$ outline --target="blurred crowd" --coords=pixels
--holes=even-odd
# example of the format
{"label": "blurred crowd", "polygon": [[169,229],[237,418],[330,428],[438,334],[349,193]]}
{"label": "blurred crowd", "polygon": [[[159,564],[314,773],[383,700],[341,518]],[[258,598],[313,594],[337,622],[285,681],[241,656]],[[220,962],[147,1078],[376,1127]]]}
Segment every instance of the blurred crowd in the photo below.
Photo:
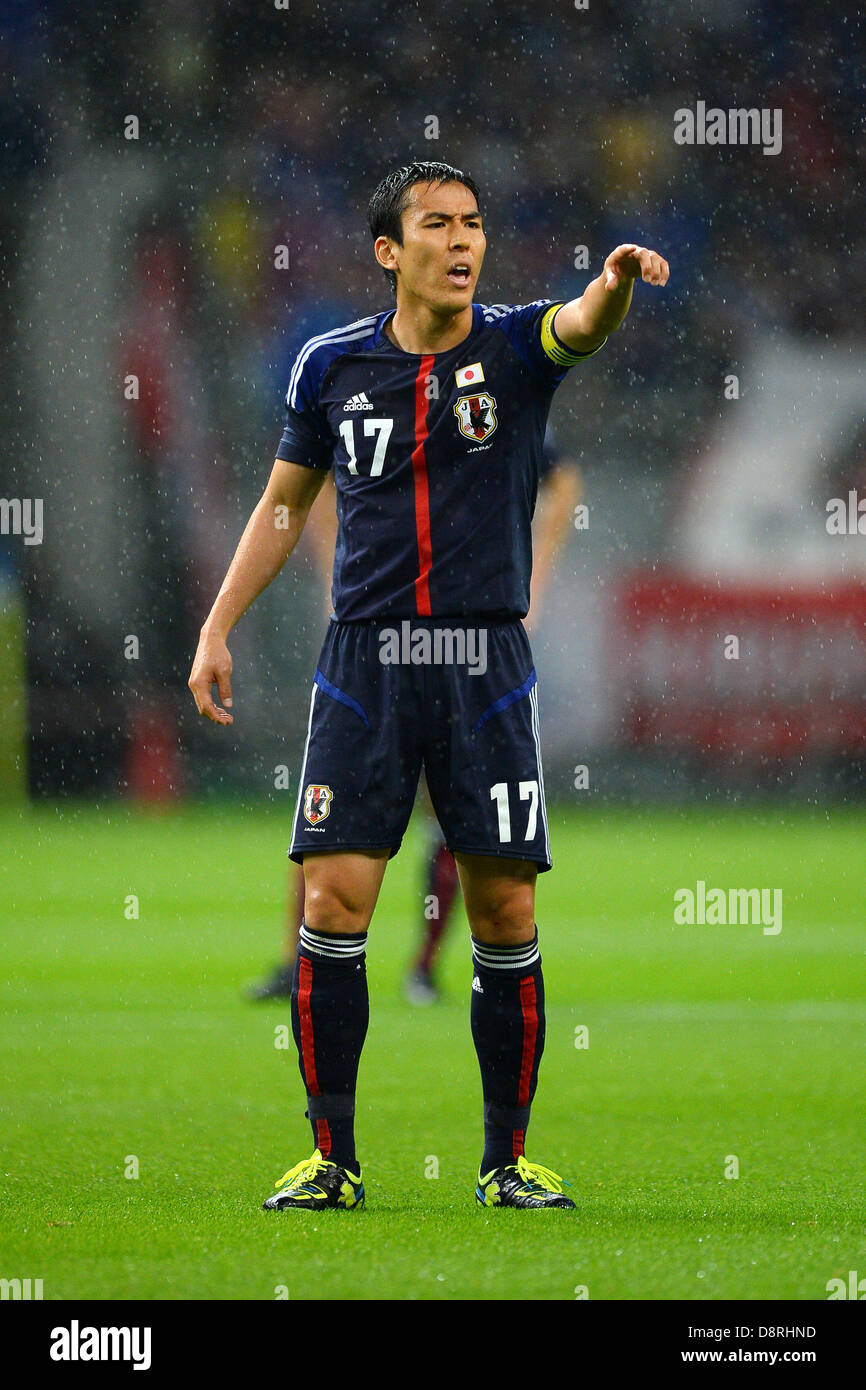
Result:
{"label": "blurred crowd", "polygon": [[[625,471],[671,473],[698,447],[721,407],[724,375],[738,369],[753,335],[778,332],[820,343],[860,333],[860,306],[866,297],[866,228],[862,217],[864,52],[857,6],[805,6],[797,0],[653,0],[626,6],[606,0],[549,3],[382,0],[373,8],[308,0],[147,0],[74,6],[59,0],[0,0],[0,125],[5,171],[0,328],[12,329],[24,302],[17,257],[47,184],[84,152],[148,162],[151,184],[119,277],[117,340],[146,345],[150,367],[125,440],[131,463],[149,481],[149,519],[166,564],[152,576],[154,605],[175,593],[180,640],[168,658],[179,683],[195,626],[204,617],[223,556],[214,556],[205,522],[211,508],[247,509],[263,482],[280,432],[282,399],[294,355],[308,336],[390,305],[390,291],[373,262],[364,211],[371,190],[389,168],[414,158],[444,159],[470,171],[482,188],[489,247],[479,295],[487,303],[576,295],[617,243],[636,239],[667,256],[673,273],[664,297],[647,295],[587,391],[572,378],[562,390],[560,435],[585,465],[617,439]],[[781,108],[784,138],[778,156],[754,147],[679,146],[673,140],[674,112],[702,100],[710,107]],[[186,509],[172,460],[204,431],[214,468],[186,479],[201,505]],[[14,389],[0,407],[7,439],[27,434]],[[21,376],[10,330],[1,363],[7,383]],[[237,468],[237,448],[262,457],[258,474]],[[138,139],[124,138],[129,115],[138,118]]]}
{"label": "blurred crowd", "polygon": [[[591,269],[624,236],[659,246],[675,268],[664,316],[649,312],[634,329],[635,348],[613,373],[646,386],[663,386],[671,367],[671,312],[679,351],[686,360],[730,361],[740,336],[762,322],[818,338],[858,330],[866,263],[860,201],[866,155],[861,133],[864,56],[857,6],[807,7],[794,0],[655,0],[629,7],[602,0],[527,7],[516,0],[438,0],[434,6],[385,0],[374,9],[304,0],[141,1],[73,7],[58,0],[1,0],[0,113],[10,187],[49,174],[69,122],[81,122],[92,140],[117,149],[126,114],[139,116],[139,148],[157,151],[166,164],[165,211],[186,254],[186,280],[206,356],[215,325],[229,335],[212,359],[212,380],[269,380],[308,332],[387,302],[387,288],[372,267],[363,213],[371,188],[389,167],[412,157],[444,158],[471,171],[482,186],[491,243],[485,290],[519,296],[573,293],[587,277],[574,269],[574,246],[587,245]],[[781,108],[783,149],[772,157],[755,148],[679,147],[673,141],[673,112],[700,99],[715,107]],[[275,245],[290,248],[289,274],[272,269]]]}

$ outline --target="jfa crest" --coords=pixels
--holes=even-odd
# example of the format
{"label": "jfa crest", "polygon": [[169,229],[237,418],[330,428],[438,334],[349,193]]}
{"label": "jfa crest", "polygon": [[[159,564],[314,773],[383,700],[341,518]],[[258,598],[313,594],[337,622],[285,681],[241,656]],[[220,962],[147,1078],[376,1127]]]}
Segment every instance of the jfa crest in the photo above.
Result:
{"label": "jfa crest", "polygon": [[497,425],[496,408],[496,400],[489,394],[487,392],[462,397],[455,403],[454,410],[460,430],[466,437],[475,441],[483,440],[494,431]]}
{"label": "jfa crest", "polygon": [[333,793],[328,786],[311,785],[306,786],[304,798],[304,815],[310,824],[314,825],[326,818],[329,814]]}

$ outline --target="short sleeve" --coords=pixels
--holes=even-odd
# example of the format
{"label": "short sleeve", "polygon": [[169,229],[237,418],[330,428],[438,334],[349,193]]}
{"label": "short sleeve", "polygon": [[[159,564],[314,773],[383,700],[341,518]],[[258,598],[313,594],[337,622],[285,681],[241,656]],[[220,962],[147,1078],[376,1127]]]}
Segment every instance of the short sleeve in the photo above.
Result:
{"label": "short sleeve", "polygon": [[314,362],[305,356],[305,348],[299,355],[292,373],[286,399],[285,425],[275,457],[303,466],[324,470],[330,469],[333,456],[333,444],[325,417],[318,404],[318,384]]}
{"label": "short sleeve", "polygon": [[539,300],[530,305],[516,307],[499,322],[519,355],[536,374],[551,385],[556,386],[562,381],[570,368],[599,351],[607,339],[589,352],[583,353],[574,352],[563,344],[554,330],[554,318],[564,301]]}

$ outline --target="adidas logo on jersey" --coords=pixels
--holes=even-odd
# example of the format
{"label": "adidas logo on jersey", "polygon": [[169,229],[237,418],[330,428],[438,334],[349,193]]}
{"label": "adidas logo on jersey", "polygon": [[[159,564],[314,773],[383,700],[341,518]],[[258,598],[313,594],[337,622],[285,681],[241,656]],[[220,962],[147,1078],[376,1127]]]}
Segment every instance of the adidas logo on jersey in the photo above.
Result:
{"label": "adidas logo on jersey", "polygon": [[344,411],[353,411],[370,410],[374,409],[374,405],[370,402],[366,392],[362,392],[350,398],[344,405]]}

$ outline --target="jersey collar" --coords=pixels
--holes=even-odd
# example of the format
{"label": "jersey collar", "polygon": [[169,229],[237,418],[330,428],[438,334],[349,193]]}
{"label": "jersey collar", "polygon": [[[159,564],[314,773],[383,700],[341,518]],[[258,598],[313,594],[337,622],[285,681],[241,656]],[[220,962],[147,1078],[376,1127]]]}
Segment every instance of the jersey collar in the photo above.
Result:
{"label": "jersey collar", "polygon": [[[378,315],[374,339],[374,347],[384,347],[403,357],[419,359],[426,354],[416,354],[405,352],[397,347],[387,336],[384,331],[386,322],[393,317],[396,310],[392,308]],[[474,301],[472,307],[473,312],[472,323],[469,335],[463,340],[446,352],[454,352],[464,347],[479,331],[483,322],[483,305]],[[447,353],[434,354],[441,357]]]}

